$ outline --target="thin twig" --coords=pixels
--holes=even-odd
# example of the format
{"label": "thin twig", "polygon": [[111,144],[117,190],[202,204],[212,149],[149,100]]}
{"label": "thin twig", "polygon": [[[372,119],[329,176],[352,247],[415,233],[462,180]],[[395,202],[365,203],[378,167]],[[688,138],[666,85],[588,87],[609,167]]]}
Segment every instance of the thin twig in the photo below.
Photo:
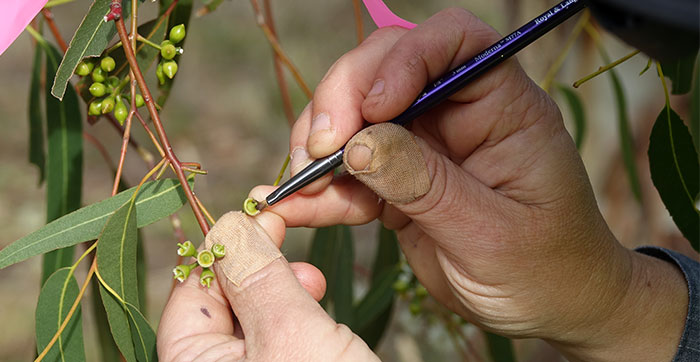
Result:
{"label": "thin twig", "polygon": [[112,192],[112,196],[116,195],[118,191],[118,188],[122,173],[130,137],[131,127],[133,115],[133,112],[130,112],[126,119],[125,124],[120,152],[120,156],[115,175]]}
{"label": "thin twig", "polygon": [[[274,68],[275,74],[282,100],[284,112],[290,127],[293,125],[296,119],[294,112],[292,103],[284,73],[282,66],[282,61],[276,51],[275,53],[273,47],[274,61]],[[264,7],[265,11],[264,21],[268,25],[273,36],[277,36],[271,7],[270,0],[264,0]]]}
{"label": "thin twig", "polygon": [[161,157],[165,156],[165,152],[163,151],[162,147],[146,122],[137,109],[134,108],[134,113],[137,119],[139,120],[147,134],[156,148]]}
{"label": "thin twig", "polygon": [[195,193],[195,199],[207,218],[209,222],[213,225],[214,225],[216,221],[209,212],[204,206],[196,195]]}
{"label": "thin twig", "polygon": [[286,55],[274,34],[266,23],[258,5],[257,0],[251,0],[251,3],[256,16],[256,21],[258,25],[263,31],[268,41],[280,59],[287,67],[298,84],[307,97],[307,98],[311,99],[313,95],[310,89],[299,73],[296,67]]}
{"label": "thin twig", "polygon": [[549,92],[550,87],[561,67],[564,61],[584,28],[588,23],[590,19],[590,12],[587,8],[581,16],[575,26],[564,45],[561,51],[549,69],[542,82],[541,88],[547,92]]}
{"label": "thin twig", "polygon": [[355,21],[356,29],[357,40],[358,46],[364,39],[363,27],[362,12],[362,7],[359,0],[353,0],[354,17]]}
{"label": "thin twig", "polygon": [[55,23],[53,14],[50,9],[46,8],[42,8],[42,14],[46,21],[55,39],[64,54],[68,48],[67,44],[61,35]]}
{"label": "thin twig", "polygon": [[117,31],[124,47],[124,52],[132,70],[143,97],[157,133],[168,159],[172,165],[178,179],[182,185],[185,195],[188,200],[197,221],[204,235],[208,233],[210,228],[200,208],[197,204],[187,179],[183,171],[179,160],[173,151],[172,147],[166,134],[157,110],[155,104],[153,97],[147,85],[139,67],[132,47],[128,40],[128,36],[123,19],[120,17],[115,20]]}
{"label": "thin twig", "polygon": [[291,158],[289,153],[288,153],[283,164],[277,177],[273,184],[273,186],[275,186],[279,185],[280,182],[283,177],[285,171],[289,163]]}
{"label": "thin twig", "polygon": [[618,65],[626,61],[636,55],[640,53],[640,50],[635,50],[621,58],[611,63],[601,67],[595,72],[584,77],[580,79],[573,83],[573,88],[577,88],[584,83],[601,74],[612,69]]}

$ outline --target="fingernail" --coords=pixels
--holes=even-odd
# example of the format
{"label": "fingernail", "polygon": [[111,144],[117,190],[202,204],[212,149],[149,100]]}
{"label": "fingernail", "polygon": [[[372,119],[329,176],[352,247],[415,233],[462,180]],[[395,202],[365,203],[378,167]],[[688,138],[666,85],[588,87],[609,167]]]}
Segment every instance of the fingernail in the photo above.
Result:
{"label": "fingernail", "polygon": [[309,154],[304,148],[299,147],[294,149],[290,157],[291,158],[290,167],[291,175],[294,175],[310,163]]}
{"label": "fingernail", "polygon": [[372,151],[368,147],[364,145],[359,144],[352,147],[348,152],[347,158],[348,164],[352,169],[352,171],[364,171],[369,169],[370,162],[372,157]]}
{"label": "fingernail", "polygon": [[310,132],[310,136],[320,131],[329,131],[331,128],[330,120],[329,116],[325,113],[321,113],[316,115],[312,120]]}
{"label": "fingernail", "polygon": [[371,89],[367,95],[367,97],[375,96],[380,94],[383,93],[384,87],[384,81],[383,79],[379,79],[374,82],[374,83]]}

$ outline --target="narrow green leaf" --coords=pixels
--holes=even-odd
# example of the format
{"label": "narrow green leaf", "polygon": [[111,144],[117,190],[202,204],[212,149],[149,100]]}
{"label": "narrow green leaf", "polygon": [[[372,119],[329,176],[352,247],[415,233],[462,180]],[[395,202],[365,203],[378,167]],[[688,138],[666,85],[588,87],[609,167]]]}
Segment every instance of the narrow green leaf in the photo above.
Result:
{"label": "narrow green leaf", "polygon": [[126,307],[100,283],[100,293],[107,316],[112,337],[122,355],[127,362],[136,361],[135,352],[131,334],[131,329],[128,315]]}
{"label": "narrow green leaf", "polygon": [[[69,268],[62,268],[53,273],[47,280],[40,292],[36,310],[36,327],[37,350],[40,354],[55,335],[79,294],[79,288],[74,276],[69,274]],[[48,362],[61,361],[86,361],[84,349],[81,310],[81,306],[79,305],[61,334],[44,359]]]}
{"label": "narrow green leaf", "polygon": [[[132,188],[112,197],[85,207],[52,222],[0,250],[0,269],[34,256],[55,249],[73,245],[85,241],[96,239],[99,235],[108,218],[131,197],[136,188]],[[138,217],[138,227],[146,226],[177,211],[187,201],[178,180],[172,179],[165,179],[144,184],[136,199],[136,206]],[[190,187],[194,184],[194,178],[190,178]]]}
{"label": "narrow green leaf", "polygon": [[[623,160],[632,192],[638,202],[641,202],[641,188],[635,160],[635,142],[630,128],[627,111],[627,103],[624,89],[615,69],[611,69],[607,72],[609,75],[612,83],[616,101],[618,124],[620,139],[620,143]],[[604,49],[600,46],[599,50],[604,62],[608,63],[612,62]]]}
{"label": "narrow green leaf", "polygon": [[[64,100],[60,101],[50,95],[48,81],[45,89],[48,150],[48,156],[46,161],[47,207],[47,223],[80,208],[81,203],[82,171],[83,166],[82,119],[77,96],[72,87],[66,91]],[[42,284],[55,270],[72,264],[73,254],[73,246],[53,251],[44,255],[42,278]],[[62,57],[57,49],[47,43],[40,43],[47,55],[46,74],[46,79],[51,79],[55,74]]]}
{"label": "narrow green leaf", "polygon": [[583,144],[586,132],[586,121],[585,110],[582,102],[577,93],[567,86],[562,85],[558,85],[557,88],[564,96],[569,108],[574,121],[575,133],[574,139],[577,149],[580,150]]}
{"label": "narrow green leaf", "polygon": [[489,352],[494,362],[514,362],[516,361],[511,340],[505,337],[488,332],[484,332],[486,336]]}
{"label": "narrow green leaf", "polygon": [[146,283],[147,279],[146,270],[146,263],[144,243],[143,236],[140,229],[138,233],[137,252],[136,270],[137,274],[138,296],[138,304],[139,310],[142,310],[144,315],[146,315],[147,296]]}
{"label": "narrow green leaf", "polygon": [[158,360],[156,348],[156,335],[153,329],[143,315],[134,305],[127,303],[126,305],[128,309],[132,340],[135,351],[136,360],[142,362],[150,362]]}
{"label": "narrow green leaf", "polygon": [[352,285],[354,276],[353,272],[354,252],[351,233],[349,227],[344,225],[336,225],[317,229],[312,244],[309,260],[315,266],[324,274],[328,282],[326,296],[322,299],[321,304],[325,309],[328,305],[328,301],[332,304],[336,322],[352,325],[353,311],[352,305],[353,299]]}
{"label": "narrow green leaf", "polygon": [[[193,0],[179,0],[175,7],[171,13],[168,21],[169,27],[172,27],[183,23],[187,29],[193,8]],[[166,77],[164,85],[159,84],[158,86],[160,93],[155,102],[162,107],[168,99],[173,83],[176,78],[170,79]],[[173,1],[174,0],[160,0],[159,14],[163,14]],[[179,46],[184,48],[184,44],[188,41],[186,36],[182,43],[178,44]]]}
{"label": "narrow green leaf", "polygon": [[98,282],[92,283],[91,303],[92,303],[95,321],[94,325],[97,330],[97,334],[100,351],[99,357],[99,361],[104,362],[120,362],[121,355],[112,338],[107,315],[104,307],[100,290],[100,286]]}
{"label": "narrow green leaf", "polygon": [[[103,51],[116,33],[116,28],[113,22],[105,22],[104,17],[109,11],[111,0],[95,0],[89,9],[75,33],[70,43],[63,60],[54,78],[47,78],[47,83],[49,83],[49,79],[54,79],[53,86],[51,92],[55,97],[61,100],[68,87],[68,83],[78,64],[83,58],[99,56]],[[131,8],[130,4],[130,0],[124,0],[122,7],[122,15],[125,19],[129,16]]]}
{"label": "narrow green leaf", "polygon": [[689,92],[691,89],[693,77],[693,71],[695,66],[697,55],[697,51],[693,53],[693,54],[671,62],[660,62],[664,75],[671,79],[672,83],[672,89],[671,93],[675,95],[685,94]]}
{"label": "narrow green leaf", "polygon": [[114,212],[105,226],[100,236],[97,248],[97,260],[98,270],[103,279],[124,301],[134,304],[138,304],[138,288],[136,271],[137,231],[137,213],[134,201],[126,203]]}
{"label": "narrow green leaf", "polygon": [[385,271],[379,275],[377,282],[373,284],[369,291],[355,309],[355,322],[354,326],[358,331],[366,327],[392,305],[394,294],[393,285],[401,271],[397,268],[393,268]]}
{"label": "narrow green leaf", "polygon": [[38,44],[35,48],[30,85],[29,104],[28,114],[29,116],[29,161],[37,166],[39,170],[39,184],[43,183],[45,176],[45,161],[44,137],[43,126],[44,118],[42,114],[42,110],[40,98],[41,96],[41,86],[40,82],[43,59],[43,49]]}
{"label": "narrow green leaf", "polygon": [[693,145],[692,140],[687,128],[676,112],[665,106],[658,117],[652,130],[648,153],[652,180],[661,198],[678,228],[689,241],[696,251],[700,251],[700,214],[695,203],[696,197],[700,191],[700,167],[698,163],[698,156]]}
{"label": "narrow green leaf", "polygon": [[691,102],[691,114],[690,125],[691,133],[695,146],[696,152],[700,153],[700,59],[697,59],[694,74],[694,80],[693,89],[690,102]]}

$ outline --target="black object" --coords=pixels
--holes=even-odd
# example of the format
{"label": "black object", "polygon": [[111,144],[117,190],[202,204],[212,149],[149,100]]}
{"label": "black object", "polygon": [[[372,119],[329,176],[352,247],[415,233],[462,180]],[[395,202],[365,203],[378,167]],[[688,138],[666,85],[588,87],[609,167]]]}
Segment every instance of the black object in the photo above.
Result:
{"label": "black object", "polygon": [[697,51],[700,44],[700,0],[590,0],[589,5],[594,15],[603,26],[629,44],[641,50],[655,59],[666,61],[672,61]]}

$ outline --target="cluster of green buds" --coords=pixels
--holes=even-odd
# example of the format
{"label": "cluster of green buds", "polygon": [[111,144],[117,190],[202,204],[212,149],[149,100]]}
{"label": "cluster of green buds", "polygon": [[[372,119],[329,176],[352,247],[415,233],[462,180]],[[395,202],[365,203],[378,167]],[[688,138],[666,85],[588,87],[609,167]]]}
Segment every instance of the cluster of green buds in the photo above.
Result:
{"label": "cluster of green buds", "polygon": [[168,39],[160,43],[160,51],[161,59],[156,68],[156,75],[161,86],[165,83],[166,77],[172,79],[178,71],[178,66],[175,57],[183,53],[183,49],[180,47],[176,47],[176,44],[182,42],[186,35],[186,32],[184,24],[180,24],[171,28]]}
{"label": "cluster of green buds", "polygon": [[409,301],[409,309],[412,315],[419,315],[422,311],[423,302],[429,294],[426,288],[419,282],[406,262],[402,261],[401,266],[401,270],[396,280],[393,285],[393,288],[402,299]]}
{"label": "cluster of green buds", "polygon": [[[89,92],[94,98],[90,103],[88,107],[88,114],[92,116],[113,112],[115,118],[122,124],[127,117],[128,113],[128,109],[120,94],[129,81],[129,76],[121,80],[116,76],[108,74],[115,69],[116,65],[115,60],[109,56],[105,56],[95,61],[89,60],[82,60],[76,68],[75,74],[84,77],[90,75],[93,82],[89,88]],[[136,93],[135,100],[135,105],[140,108],[145,103],[142,95]]]}
{"label": "cluster of green buds", "polygon": [[178,244],[178,255],[185,257],[195,257],[197,260],[190,264],[184,264],[176,266],[173,270],[174,278],[181,282],[182,282],[188,278],[193,269],[197,267],[201,267],[202,271],[200,275],[200,284],[208,289],[215,278],[214,272],[210,269],[216,259],[224,258],[225,254],[225,247],[221,244],[215,244],[209,249],[205,249],[198,252],[191,241],[185,241],[184,243]]}

